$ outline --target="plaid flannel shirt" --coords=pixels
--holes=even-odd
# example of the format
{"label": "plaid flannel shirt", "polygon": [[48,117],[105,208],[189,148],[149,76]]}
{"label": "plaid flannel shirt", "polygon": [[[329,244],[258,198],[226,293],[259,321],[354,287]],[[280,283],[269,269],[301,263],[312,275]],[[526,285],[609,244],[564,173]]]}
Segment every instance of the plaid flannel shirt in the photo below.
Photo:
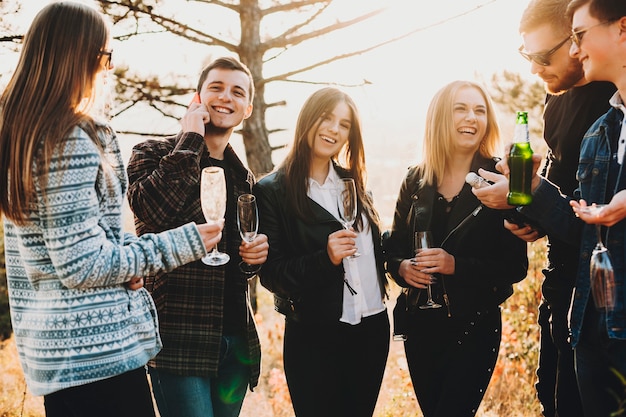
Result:
{"label": "plaid flannel shirt", "polygon": [[[195,261],[166,274],[158,274],[146,283],[152,292],[158,311],[163,350],[150,362],[151,366],[182,375],[213,377],[217,375],[223,325],[224,289],[225,279],[236,279],[241,288],[247,288],[247,277],[241,273],[230,273],[225,266],[217,267],[206,266],[200,261]],[[209,155],[203,137],[196,133],[180,133],[176,136],[146,141],[135,146],[127,168],[129,180],[128,198],[135,217],[135,224],[138,235],[166,230],[191,221],[201,224],[206,222],[202,212],[199,196],[199,185],[202,168],[210,165]],[[253,317],[245,292],[242,292],[241,308],[247,308],[247,323],[246,328],[251,376],[249,383],[251,389],[257,385],[260,372],[260,344]],[[255,178],[243,165],[230,145],[224,151],[225,161],[231,166],[230,177],[235,196],[250,192]],[[218,250],[228,252],[233,260],[238,258],[238,232],[236,221],[225,225]]]}

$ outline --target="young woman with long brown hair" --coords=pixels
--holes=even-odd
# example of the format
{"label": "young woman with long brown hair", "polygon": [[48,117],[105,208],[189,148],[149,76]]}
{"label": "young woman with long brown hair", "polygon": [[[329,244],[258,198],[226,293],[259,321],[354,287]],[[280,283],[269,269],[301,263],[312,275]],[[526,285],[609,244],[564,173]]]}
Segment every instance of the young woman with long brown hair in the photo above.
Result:
{"label": "young woman with long brown hair", "polygon": [[155,416],[144,364],[161,349],[155,307],[143,284],[143,276],[172,269],[202,257],[221,238],[221,225],[212,226],[189,223],[176,229],[139,238],[122,230],[122,206],[128,184],[116,137],[112,129],[88,114],[95,99],[99,78],[112,68],[109,29],[102,15],[81,3],[55,2],[45,7],[38,13],[26,35],[17,68],[0,99],[0,213],[4,218],[6,265],[12,323],[19,355],[29,389],[34,395],[43,395],[47,417],[118,416]]}
{"label": "young woman with long brown hair", "polygon": [[[348,95],[336,88],[323,88],[307,98],[298,118],[293,146],[282,165],[273,173],[263,179],[253,188],[259,202],[260,228],[268,237],[270,246],[268,258],[260,273],[261,283],[273,293],[278,311],[286,315],[284,347],[284,368],[296,416],[337,416],[372,417],[382,380],[389,346],[389,323],[383,299],[386,289],[378,217],[371,198],[365,190],[365,161],[360,121],[356,105]],[[353,178],[358,198],[356,220],[350,230],[342,228],[337,203],[337,190],[343,178]]]}

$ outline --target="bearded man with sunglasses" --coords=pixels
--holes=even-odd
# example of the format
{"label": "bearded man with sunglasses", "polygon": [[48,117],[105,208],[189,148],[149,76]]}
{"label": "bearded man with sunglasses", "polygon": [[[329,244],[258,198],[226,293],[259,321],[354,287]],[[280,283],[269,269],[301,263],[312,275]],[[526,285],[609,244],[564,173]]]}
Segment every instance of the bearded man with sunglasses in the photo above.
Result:
{"label": "bearded man with sunglasses", "polygon": [[[581,140],[592,123],[609,108],[608,100],[616,89],[611,83],[586,81],[581,64],[568,55],[571,44],[570,21],[565,15],[569,0],[532,0],[523,13],[519,29],[524,43],[519,49],[520,54],[531,63],[531,72],[543,80],[547,92],[544,113],[544,137],[549,149],[541,174],[559,187],[562,193],[572,196],[578,185],[576,177]],[[539,362],[536,387],[538,398],[542,406],[543,415],[547,417],[582,417],[583,413],[575,372],[573,351],[569,341],[568,313],[579,260],[579,245],[567,243],[555,236],[549,234],[548,266],[543,270],[542,299],[538,309],[538,322],[541,329]],[[482,173],[486,178],[496,182],[493,186],[475,191],[476,196],[486,205],[492,208],[510,208],[506,202],[508,183],[505,177],[490,177],[488,173]],[[531,242],[541,237],[538,231],[527,225],[520,226],[507,222],[506,227],[523,240]]]}
{"label": "bearded man with sunglasses", "polygon": [[[519,51],[531,64],[531,71],[543,80],[547,93],[544,111],[544,137],[549,149],[541,174],[559,187],[562,193],[573,196],[578,184],[576,177],[581,142],[586,131],[609,107],[608,101],[616,88],[609,82],[589,82],[584,76],[582,67],[579,61],[568,56],[571,44],[570,23],[566,16],[566,10],[569,0],[533,0],[523,14],[519,28],[523,39],[523,51]],[[573,351],[569,341],[568,313],[578,265],[580,247],[565,242],[553,235],[549,235],[548,266],[543,270],[542,299],[538,309],[538,322],[541,328],[539,361],[536,388],[544,416],[576,417],[584,416],[575,373]],[[521,238],[531,241],[538,237],[537,232],[510,225]]]}

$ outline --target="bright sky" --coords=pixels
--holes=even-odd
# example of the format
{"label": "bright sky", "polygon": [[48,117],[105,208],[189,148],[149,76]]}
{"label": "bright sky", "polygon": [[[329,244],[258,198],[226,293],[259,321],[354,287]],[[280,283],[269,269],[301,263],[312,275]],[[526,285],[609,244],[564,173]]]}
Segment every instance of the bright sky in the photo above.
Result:
{"label": "bright sky", "polygon": [[[368,10],[389,6],[388,10],[369,21],[313,42],[301,44],[271,60],[265,67],[265,76],[269,76],[376,43],[418,28],[427,28],[407,38],[364,55],[338,62],[293,78],[352,85],[367,80],[373,84],[362,87],[344,88],[352,95],[360,109],[363,121],[371,187],[376,195],[378,189],[393,193],[383,197],[385,206],[391,205],[407,166],[417,161],[421,147],[421,138],[426,107],[435,92],[445,84],[456,79],[489,80],[492,74],[507,70],[519,73],[530,80],[536,80],[529,72],[529,64],[518,55],[517,49],[521,42],[518,32],[519,19],[529,0],[440,0],[426,2],[417,0],[335,0],[330,9],[334,15],[330,21],[357,16]],[[161,36],[156,36],[125,42],[114,42],[114,63],[148,74],[156,72],[190,76],[193,83],[208,55],[218,56],[225,53],[219,50],[203,50],[188,43]],[[287,100],[287,106],[270,110],[267,115],[269,129],[285,128],[286,132],[271,137],[272,145],[290,143],[297,114],[303,102],[319,85],[284,83],[272,83],[267,87],[266,96],[267,102]],[[214,11],[207,13],[204,6],[180,0],[162,0],[162,4],[170,8],[172,14],[191,12],[206,31],[237,37],[238,26],[234,16],[225,15],[213,18]],[[161,133],[175,132],[178,128],[176,121],[133,113],[131,117],[114,121],[114,127],[119,130],[137,128],[139,120]],[[281,34],[285,24],[294,25],[293,21],[282,21],[278,18],[265,22],[263,28],[271,35]],[[24,3],[25,29],[39,8]],[[2,74],[10,61],[2,55],[0,68]],[[280,153],[275,153],[273,162],[278,163],[282,158]],[[475,9],[479,4],[483,6],[458,18],[448,19]],[[241,145],[237,136],[232,142],[236,148]],[[132,144],[127,138],[127,153]],[[447,22],[433,27],[428,27],[442,21]],[[385,211],[383,218],[392,215]],[[507,120],[499,120],[506,127]]]}
{"label": "bright sky", "polygon": [[[328,12],[333,15],[330,19],[348,19],[372,9],[389,6],[384,13],[366,22],[316,41],[300,44],[267,63],[264,75],[268,76],[315,62],[334,55],[368,46],[415,29],[424,28],[442,21],[447,22],[423,30],[405,39],[360,56],[337,62],[293,78],[352,85],[367,80],[373,84],[364,87],[345,88],[356,99],[367,124],[390,139],[411,131],[415,137],[421,131],[420,120],[431,97],[444,84],[455,79],[489,79],[492,74],[506,69],[518,72],[533,79],[528,72],[529,66],[516,51],[521,41],[517,30],[520,16],[528,0],[438,0],[424,5],[423,1],[405,0],[335,0]],[[145,73],[173,74],[195,78],[209,54],[216,56],[225,52],[218,50],[204,50],[183,41],[161,36],[135,38],[127,42],[114,42],[114,62],[118,65],[127,65],[133,70]],[[231,32],[237,37],[238,29],[234,14],[213,19],[206,6],[180,0],[162,0],[162,4],[170,9],[172,14],[191,13],[198,16],[199,27],[225,37]],[[320,86],[277,82],[269,85],[266,92],[267,101],[287,99],[288,105],[274,112],[281,120],[296,114],[305,98]],[[271,35],[275,35],[294,22],[275,19],[264,23],[264,29]],[[28,2],[22,2],[25,29],[40,7]],[[176,129],[176,122],[156,127],[161,130]],[[293,124],[288,122],[279,127],[290,129]],[[11,60],[0,59],[5,62],[1,69],[5,69]],[[468,12],[459,18],[447,19]]]}

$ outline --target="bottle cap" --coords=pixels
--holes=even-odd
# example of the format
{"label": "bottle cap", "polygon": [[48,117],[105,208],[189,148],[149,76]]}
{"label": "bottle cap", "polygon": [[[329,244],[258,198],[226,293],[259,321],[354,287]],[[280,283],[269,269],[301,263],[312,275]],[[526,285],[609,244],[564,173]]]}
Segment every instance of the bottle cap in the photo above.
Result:
{"label": "bottle cap", "polygon": [[528,124],[528,112],[526,111],[517,111],[516,114],[516,124]]}

